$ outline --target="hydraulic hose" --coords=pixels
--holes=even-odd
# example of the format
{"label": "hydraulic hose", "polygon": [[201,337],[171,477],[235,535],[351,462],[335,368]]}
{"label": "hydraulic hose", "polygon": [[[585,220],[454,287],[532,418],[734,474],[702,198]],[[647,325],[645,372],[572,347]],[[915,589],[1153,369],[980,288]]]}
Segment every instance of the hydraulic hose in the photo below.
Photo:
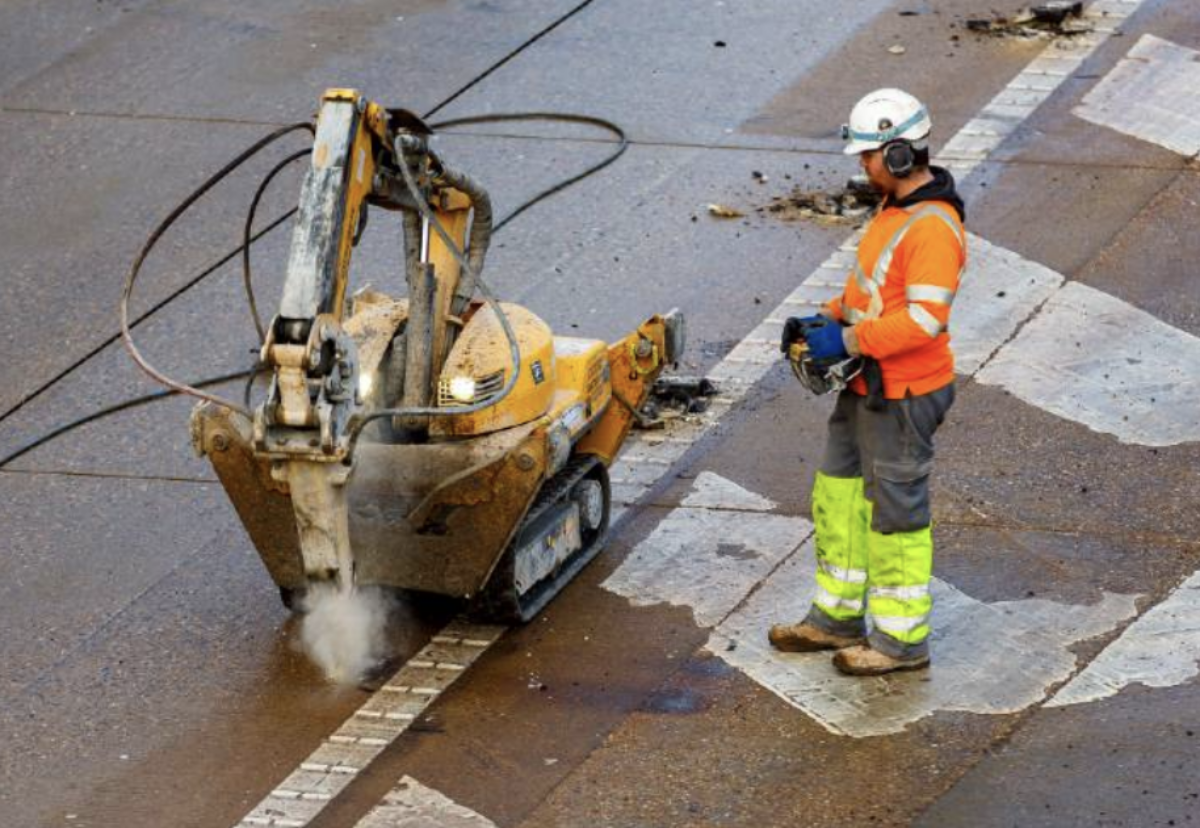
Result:
{"label": "hydraulic hose", "polygon": [[[168,216],[143,247],[126,281],[121,300],[121,331],[26,399],[31,399],[120,336],[140,366],[145,366],[132,342],[130,330],[153,315],[238,255],[242,256],[244,285],[248,302],[261,343],[264,331],[253,290],[249,251],[252,245],[292,217],[298,211],[294,207],[277,217],[256,233],[250,234],[259,202],[273,179],[290,164],[311,152],[310,148],[292,154],[281,161],[266,175],[257,189],[244,224],[242,245],[228,253],[130,322],[127,309],[132,290],[145,259],[165,231],[204,194],[252,156],[283,136],[300,129],[315,133],[313,125],[307,122],[287,126],[261,139],[211,177]],[[617,124],[597,117],[567,113],[541,112],[517,112],[455,118],[431,124],[434,129],[502,122],[548,121],[590,125],[609,131],[619,140],[616,150],[594,165],[536,194],[492,225],[491,233],[497,232],[524,212],[546,199],[615,162],[627,149],[629,142],[625,133]],[[64,424],[29,442],[0,459],[0,469],[42,445],[79,427],[119,412],[175,395],[209,387],[240,378],[246,378],[242,408],[207,394],[200,397],[247,415],[250,408],[253,381],[264,370],[261,365],[249,370],[196,381],[189,384],[166,382],[168,389],[117,403]],[[481,270],[489,238],[481,245],[473,231],[469,244],[470,262],[463,270],[469,279]],[[419,246],[421,216],[407,211],[404,218],[406,244]],[[365,425],[364,420],[351,435],[354,442]],[[451,252],[460,258],[463,253],[451,244]],[[479,221],[480,211],[477,205],[474,223]],[[452,413],[462,413],[464,408],[455,408]],[[490,198],[485,208],[490,212]]]}
{"label": "hydraulic hose", "polygon": [[240,405],[202,391],[197,387],[177,382],[160,372],[143,357],[132,338],[129,323],[129,301],[144,261],[166,231],[197,201],[214,186],[264,148],[294,131],[305,130],[315,134],[313,125],[305,121],[280,128],[256,142],[208,179],[173,210],[164,221],[158,225],[140,251],[126,279],[119,305],[122,341],[135,362],[142,370],[167,388],[225,407],[240,414],[248,419],[252,419],[250,411]]}
{"label": "hydraulic hose", "polygon": [[[482,272],[493,229],[493,211],[490,196],[485,189],[467,175],[443,166],[441,180],[466,194],[472,201],[472,214],[467,256],[470,263],[469,267],[463,269],[451,305],[451,314],[458,317],[464,312],[477,288],[477,275]],[[441,237],[446,238],[445,232],[440,232]]]}
{"label": "hydraulic hose", "polygon": [[395,142],[395,150],[403,179],[420,213],[442,240],[469,279],[474,283],[485,302],[495,314],[508,341],[510,361],[513,367],[504,385],[496,395],[486,400],[469,405],[450,409],[434,407],[414,407],[381,409],[356,417],[350,428],[350,449],[347,456],[352,457],[355,444],[366,425],[375,420],[387,417],[430,416],[446,416],[473,413],[495,405],[509,394],[519,378],[520,355],[517,338],[506,315],[479,274],[473,271],[470,262],[427,204],[409,164],[406,149],[406,136],[399,136]]}
{"label": "hydraulic hose", "polygon": [[312,149],[306,148],[286,157],[270,170],[260,183],[249,207],[243,229],[242,259],[244,288],[251,316],[257,332],[260,345],[264,342],[266,337],[265,328],[258,310],[252,282],[250,253],[253,223],[259,203],[273,179],[285,168],[298,159],[311,155]]}
{"label": "hydraulic hose", "polygon": [[[518,377],[520,360],[519,347],[508,320],[485,283],[426,204],[410,169],[402,139],[397,139],[395,148],[403,180],[419,211],[441,238],[460,265],[466,278],[472,281],[501,324],[510,348],[510,361],[514,368],[501,390],[494,396],[482,402],[451,409],[424,407],[382,409],[357,417],[350,427],[350,448],[346,456],[351,457],[359,436],[369,423],[385,417],[410,416],[447,416],[471,413],[496,405],[510,393]],[[615,162],[626,150],[629,142],[625,132],[617,125],[604,119],[568,113],[529,112],[525,113],[504,113],[447,120],[429,126],[443,129],[452,127],[494,122],[546,120],[585,124],[601,127],[618,137],[618,148],[603,159],[576,175],[538,193],[493,226],[492,233],[496,232],[527,209]]]}
{"label": "hydraulic hose", "polygon": [[535,112],[500,113],[451,119],[430,124],[431,129],[446,129],[455,127],[491,123],[541,121],[581,124],[597,127],[613,134],[617,139],[618,147],[602,160],[540,192],[520,205],[495,224],[493,231],[497,232],[522,213],[551,196],[594,174],[615,162],[629,147],[629,138],[619,125],[599,117],[571,113]]}
{"label": "hydraulic hose", "polygon": [[[58,427],[21,446],[17,449],[0,458],[0,469],[27,453],[70,431],[113,414],[166,398],[179,395],[180,391],[173,389],[165,389],[138,397],[125,400],[97,411]],[[197,388],[204,388],[248,377],[253,377],[258,369],[251,369],[196,381],[192,385]]]}

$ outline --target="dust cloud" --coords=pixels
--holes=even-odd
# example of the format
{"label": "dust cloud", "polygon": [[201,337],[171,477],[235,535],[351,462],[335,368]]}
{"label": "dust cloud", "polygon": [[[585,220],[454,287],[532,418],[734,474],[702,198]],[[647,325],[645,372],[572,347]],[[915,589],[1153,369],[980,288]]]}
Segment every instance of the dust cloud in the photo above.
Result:
{"label": "dust cloud", "polygon": [[302,620],[300,641],[304,651],[324,672],[328,679],[339,684],[357,684],[371,668],[385,658],[387,653],[385,631],[389,608],[389,602],[385,592],[373,589],[339,589],[334,583],[315,583],[310,585],[304,600],[305,613]]}

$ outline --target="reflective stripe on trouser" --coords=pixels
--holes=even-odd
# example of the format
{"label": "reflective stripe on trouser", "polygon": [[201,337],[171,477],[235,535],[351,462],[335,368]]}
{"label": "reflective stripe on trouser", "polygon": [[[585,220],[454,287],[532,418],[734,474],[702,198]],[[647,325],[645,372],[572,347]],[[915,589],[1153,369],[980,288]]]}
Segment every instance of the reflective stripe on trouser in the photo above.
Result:
{"label": "reflective stripe on trouser", "polygon": [[869,613],[875,633],[881,633],[898,644],[881,648],[893,655],[901,655],[903,651],[925,641],[929,634],[929,617],[932,604],[929,589],[932,567],[933,548],[931,526],[911,531],[884,533],[870,531],[868,539],[868,567],[870,574]]}
{"label": "reflective stripe on trouser", "polygon": [[818,471],[813,489],[812,504],[816,534],[817,590],[813,605],[834,622],[849,622],[862,620],[866,609],[868,538],[870,520],[870,507],[863,494],[863,481],[861,477],[842,478],[829,476]]}
{"label": "reflective stripe on trouser", "polygon": [[[887,400],[884,412],[867,409],[865,399],[848,390],[842,392],[831,415],[826,449],[813,498],[819,565],[823,559],[827,566],[867,572],[875,594],[864,597],[875,628],[869,639],[872,647],[896,658],[921,653],[929,632],[928,586],[932,561],[931,518],[928,483],[934,456],[933,436],[955,398],[952,384],[931,393],[901,400]],[[835,516],[833,490],[850,486],[862,484],[858,514],[865,525],[851,549],[849,528],[841,531],[844,546],[839,549],[836,525],[831,530],[821,512],[822,506]],[[863,618],[848,609],[817,600],[809,614],[809,620],[836,635],[862,635]],[[840,598],[862,599],[864,584],[852,591],[829,586],[819,571],[817,581],[823,591]]]}

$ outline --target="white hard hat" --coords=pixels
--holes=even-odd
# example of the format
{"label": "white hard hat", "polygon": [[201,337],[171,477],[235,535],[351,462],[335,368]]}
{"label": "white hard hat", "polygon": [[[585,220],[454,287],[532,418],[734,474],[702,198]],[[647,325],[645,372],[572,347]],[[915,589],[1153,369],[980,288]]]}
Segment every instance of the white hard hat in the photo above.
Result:
{"label": "white hard hat", "polygon": [[842,127],[843,139],[849,141],[844,150],[846,155],[854,155],[870,150],[878,149],[888,142],[898,139],[916,142],[926,138],[930,133],[932,125],[928,112],[922,103],[910,94],[898,89],[884,88],[872,92],[863,97],[851,110],[849,123]]}

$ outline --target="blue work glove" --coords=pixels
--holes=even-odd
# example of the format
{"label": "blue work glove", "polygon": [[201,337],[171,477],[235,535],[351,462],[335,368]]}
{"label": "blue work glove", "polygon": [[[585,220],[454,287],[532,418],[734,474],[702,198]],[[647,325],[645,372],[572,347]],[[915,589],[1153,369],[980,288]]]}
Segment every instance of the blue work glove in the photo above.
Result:
{"label": "blue work glove", "polygon": [[841,325],[835,323],[809,330],[806,337],[809,355],[816,360],[836,360],[848,358],[849,354],[844,345]]}
{"label": "blue work glove", "polygon": [[806,340],[812,330],[830,322],[828,318],[818,314],[804,317],[790,317],[785,321],[781,338],[780,351],[786,354],[794,342]]}

